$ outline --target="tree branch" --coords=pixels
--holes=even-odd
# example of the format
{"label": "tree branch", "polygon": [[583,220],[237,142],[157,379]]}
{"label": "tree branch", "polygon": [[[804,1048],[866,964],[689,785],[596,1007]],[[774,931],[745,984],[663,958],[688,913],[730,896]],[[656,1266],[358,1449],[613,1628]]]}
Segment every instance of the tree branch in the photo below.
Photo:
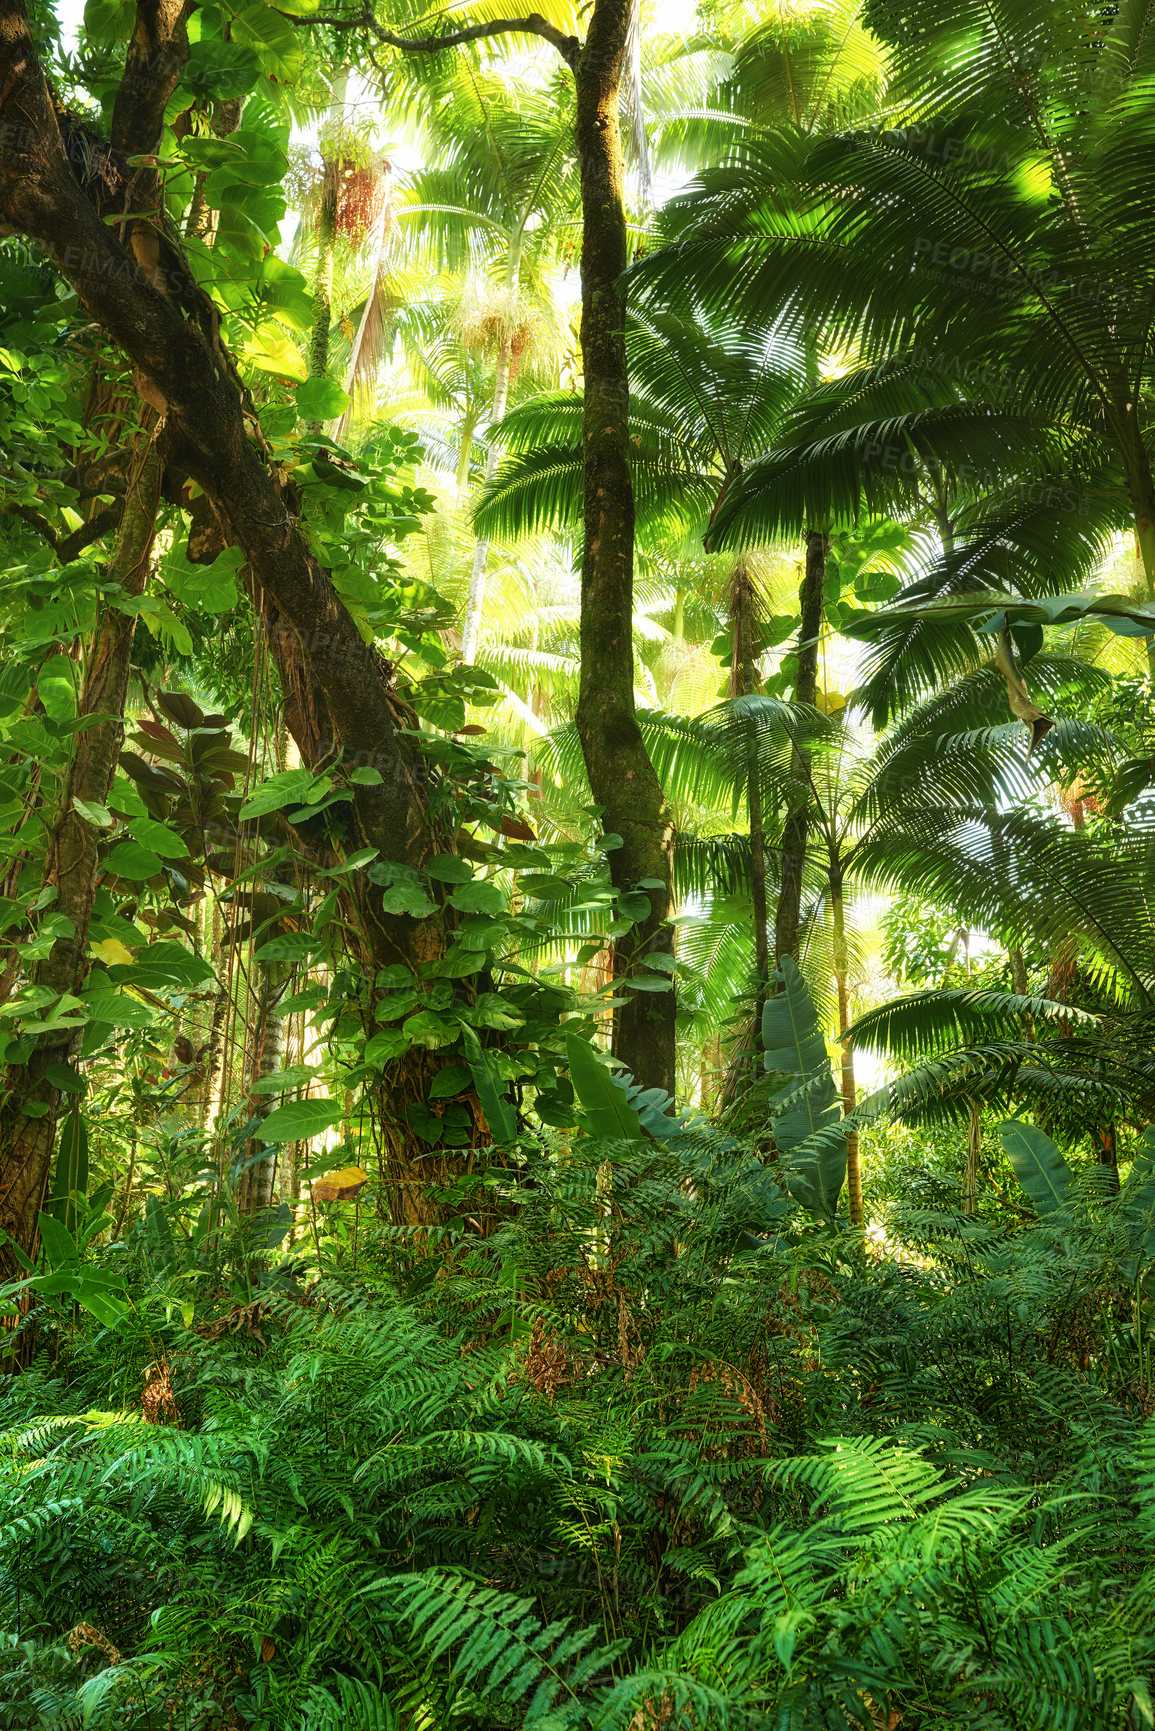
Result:
{"label": "tree branch", "polygon": [[387,45],[403,51],[433,53],[474,41],[508,33],[517,33],[539,36],[551,44],[571,68],[575,67],[581,46],[578,38],[566,35],[537,13],[531,13],[522,18],[502,19],[473,25],[441,35],[418,38],[407,38],[386,30],[367,6],[359,15],[350,18],[327,14],[300,16],[283,13],[295,26],[323,24],[345,30],[363,29]]}
{"label": "tree branch", "polygon": [[13,503],[0,506],[3,512],[17,516],[31,526],[52,548],[60,565],[66,565],[75,559],[90,545],[119,524],[124,508],[122,502],[101,510],[88,522],[66,536],[59,536],[47,519],[32,507]]}

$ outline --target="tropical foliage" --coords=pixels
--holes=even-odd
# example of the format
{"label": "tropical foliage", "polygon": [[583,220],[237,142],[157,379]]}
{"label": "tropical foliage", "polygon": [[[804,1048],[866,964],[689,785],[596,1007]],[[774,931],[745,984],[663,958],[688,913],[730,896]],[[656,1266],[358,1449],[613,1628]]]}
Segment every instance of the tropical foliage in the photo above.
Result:
{"label": "tropical foliage", "polygon": [[1151,447],[1153,22],[1144,3],[1063,12],[1031,0],[653,6],[612,0],[509,17],[489,4],[90,4],[0,3],[0,1727],[469,1731],[840,1731],[1086,1731],[1155,1727],[1155,1058],[1155,499]]}

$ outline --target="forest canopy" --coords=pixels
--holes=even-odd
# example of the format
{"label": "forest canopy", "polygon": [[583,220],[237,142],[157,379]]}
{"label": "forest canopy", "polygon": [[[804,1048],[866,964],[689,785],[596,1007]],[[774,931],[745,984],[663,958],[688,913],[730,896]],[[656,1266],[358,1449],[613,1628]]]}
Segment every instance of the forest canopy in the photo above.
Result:
{"label": "forest canopy", "polygon": [[0,1728],[107,1731],[756,1731],[1155,1731],[1155,514],[1154,15],[1149,1],[1064,9],[1036,0],[585,0],[518,15],[485,0],[432,9],[415,0],[0,0]]}

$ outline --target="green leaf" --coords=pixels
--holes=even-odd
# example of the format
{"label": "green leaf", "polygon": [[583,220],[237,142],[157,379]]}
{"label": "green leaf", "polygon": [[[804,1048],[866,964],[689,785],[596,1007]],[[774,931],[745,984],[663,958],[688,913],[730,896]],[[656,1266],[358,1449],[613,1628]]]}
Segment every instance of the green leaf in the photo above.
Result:
{"label": "green leaf", "polygon": [[350,402],[347,393],[332,381],[325,379],[311,379],[297,387],[296,400],[298,412],[305,421],[327,421],[335,419],[344,413]]}
{"label": "green leaf", "polygon": [[633,891],[620,896],[618,903],[618,911],[621,918],[636,923],[646,920],[651,913],[651,904],[648,896],[640,891]]}
{"label": "green leaf", "polygon": [[332,1099],[306,1099],[285,1104],[273,1110],[256,1128],[256,1139],[265,1142],[283,1143],[314,1138],[339,1122],[342,1112],[340,1104]]}
{"label": "green leaf", "polygon": [[110,812],[106,806],[93,802],[87,802],[73,795],[72,802],[73,808],[89,823],[98,828],[110,828],[114,820]]}
{"label": "green leaf", "polygon": [[424,868],[427,875],[439,881],[457,884],[468,883],[474,875],[472,866],[466,861],[454,856],[440,854],[433,857]]}
{"label": "green leaf", "polygon": [[124,993],[111,990],[96,990],[81,994],[81,1002],[91,1022],[112,1027],[145,1028],[151,1026],[156,1020],[156,1012],[147,1005]]}
{"label": "green leaf", "polygon": [[462,1027],[462,1040],[475,1088],[495,1143],[501,1146],[514,1141],[517,1132],[516,1115],[493,1061],[472,1029]]}
{"label": "green leaf", "polygon": [[166,825],[146,817],[130,818],[127,827],[131,836],[142,848],[166,859],[189,857],[189,848],[181,836]]}
{"label": "green leaf", "polygon": [[566,1046],[570,1075],[574,1090],[586,1116],[590,1133],[605,1139],[643,1142],[645,1138],[638,1115],[630,1103],[624,1089],[616,1083],[589,1043],[576,1034],[569,1031],[566,1036]]}
{"label": "green leaf", "polygon": [[132,881],[144,881],[156,875],[161,871],[161,858],[155,853],[130,839],[115,845],[106,858],[105,866],[113,875]]}
{"label": "green leaf", "polygon": [[457,1027],[435,1011],[420,1010],[408,1017],[402,1025],[404,1034],[412,1042],[422,1044],[431,1049],[450,1043],[456,1038]]}
{"label": "green leaf", "polygon": [[1022,1189],[1040,1216],[1050,1213],[1066,1200],[1073,1175],[1055,1142],[1037,1127],[1012,1118],[999,1125],[1000,1140]]}
{"label": "green leaf", "polygon": [[377,1066],[388,1062],[408,1049],[411,1043],[408,1038],[401,1029],[385,1029],[372,1036],[364,1047],[363,1056],[367,1063]]}
{"label": "green leaf", "polygon": [[496,885],[482,880],[461,884],[451,893],[450,900],[455,908],[468,913],[498,914],[505,911],[507,904],[506,897]]}
{"label": "green leaf", "polygon": [[453,1097],[469,1085],[470,1069],[463,1063],[450,1063],[436,1073],[430,1086],[428,1098],[432,1100]]}
{"label": "green leaf", "polygon": [[89,1175],[87,1127],[79,1111],[76,1107],[62,1119],[56,1161],[47,1211],[67,1229],[74,1232],[79,1220],[77,1205],[72,1199],[74,1192],[86,1197],[88,1191]]}
{"label": "green leaf", "polygon": [[418,920],[427,918],[436,912],[436,906],[419,883],[401,882],[386,890],[382,899],[383,910],[388,914],[403,914]]}
{"label": "green leaf", "polygon": [[41,1212],[38,1217],[39,1232],[49,1266],[54,1271],[66,1265],[79,1263],[80,1257],[79,1248],[71,1233],[51,1215]]}
{"label": "green leaf", "polygon": [[256,1081],[251,1086],[251,1092],[258,1094],[280,1094],[305,1085],[312,1080],[316,1072],[311,1066],[304,1064],[297,1064],[284,1071],[271,1074]]}
{"label": "green leaf", "polygon": [[239,815],[243,822],[295,805],[316,803],[332,790],[332,782],[327,776],[316,776],[304,767],[281,772],[269,778],[255,789],[242,807]]}

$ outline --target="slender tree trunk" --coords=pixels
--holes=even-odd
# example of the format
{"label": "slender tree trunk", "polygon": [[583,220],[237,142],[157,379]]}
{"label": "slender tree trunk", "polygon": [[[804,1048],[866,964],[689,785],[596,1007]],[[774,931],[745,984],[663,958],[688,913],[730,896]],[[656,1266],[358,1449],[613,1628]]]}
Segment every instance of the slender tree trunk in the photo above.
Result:
{"label": "slender tree trunk", "polygon": [[[806,785],[807,760],[802,748],[795,747],[793,755],[797,792],[788,809],[783,832],[780,888],[775,927],[775,957],[789,956],[797,962],[800,955],[800,935],[804,861],[808,834],[808,797]],[[817,698],[818,641],[823,620],[823,590],[828,543],[827,535],[812,530],[807,534],[804,576],[799,590],[800,624],[794,697],[796,702],[813,706]]]}
{"label": "slender tree trunk", "polygon": [[[748,726],[747,796],[748,802],[756,992],[752,1061],[760,1051],[762,1008],[769,989],[770,974],[767,883],[761,778],[758,753],[758,727],[752,719]],[[730,697],[756,695],[761,688],[758,672],[758,607],[751,572],[745,559],[739,559],[731,578],[731,613],[733,641],[730,687]]]}
{"label": "slender tree trunk", "polygon": [[968,1107],[967,1159],[964,1177],[964,1214],[968,1217],[973,1217],[977,1209],[977,1193],[978,1165],[981,1149],[981,1113],[978,1104],[972,1100]]}
{"label": "slender tree trunk", "polygon": [[603,830],[622,839],[608,856],[613,884],[622,893],[646,882],[650,914],[615,943],[616,993],[626,1001],[614,1015],[614,1051],[639,1082],[673,1091],[675,1084],[675,992],[631,992],[628,981],[656,951],[672,958],[672,817],[645,747],[635,712],[632,628],[635,513],[628,440],[628,379],[625,344],[625,298],[619,282],[628,260],[618,111],[620,82],[632,0],[596,0],[587,39],[576,58],[577,140],[583,214],[581,339],[584,374],[583,448],[584,479],[580,682],[576,721],[593,798],[601,809]]}
{"label": "slender tree trunk", "polygon": [[466,411],[462,424],[460,448],[456,476],[456,485],[459,501],[464,501],[469,489],[472,451],[478,416],[477,411],[471,408]]}
{"label": "slender tree trunk", "polygon": [[[78,732],[57,818],[47,846],[43,882],[58,892],[51,911],[69,921],[71,930],[57,939],[47,959],[33,971],[33,981],[59,995],[76,992],[82,983],[98,863],[99,829],[81,816],[76,804],[102,805],[107,801],[123,737],[122,717],[126,698],[135,618],[107,602],[96,623],[80,703],[79,714],[117,717]],[[35,1049],[26,1065],[7,1065],[0,1116],[0,1227],[31,1257],[37,1241],[37,1221],[53,1151],[60,1094],[48,1076],[49,1068],[67,1064],[73,1036],[49,1036]],[[141,454],[129,484],[116,547],[105,574],[125,598],[139,596],[146,582],[155,531],[161,466],[153,436],[142,429],[139,435]],[[12,1273],[12,1261],[0,1248],[0,1268]]]}
{"label": "slender tree trunk", "polygon": [[[511,240],[506,272],[505,287],[509,303],[505,309],[499,341],[490,424],[490,438],[484,478],[488,483],[496,473],[500,458],[499,448],[493,436],[493,428],[501,422],[506,412],[511,366],[513,329],[511,320],[512,306],[520,278],[521,240],[520,232],[516,232]],[[465,663],[472,664],[475,659],[484,607],[490,542],[487,536],[477,541],[463,626],[461,656]]]}
{"label": "slender tree trunk", "polygon": [[338,136],[328,140],[322,155],[322,184],[317,226],[317,256],[313,287],[314,316],[310,338],[308,367],[310,378],[325,378],[328,372],[334,273],[334,260],[341,170],[339,130],[344,122],[348,76],[347,68],[339,68],[334,78],[328,125],[338,130]]}
{"label": "slender tree trunk", "polygon": [[[259,974],[248,1108],[250,1115],[264,1117],[276,1103],[275,1096],[253,1092],[253,1084],[274,1074],[281,1068],[284,1045],[284,1022],[276,1012],[284,981],[283,964],[258,964]],[[276,1148],[270,1148],[258,1159],[254,1159],[259,1144],[251,1140],[246,1151],[247,1165],[239,1185],[238,1206],[241,1212],[250,1215],[271,1206],[277,1158]]]}
{"label": "slender tree trunk", "polygon": [[[1137,546],[1146,584],[1148,601],[1155,601],[1155,482],[1133,392],[1124,384],[1120,406],[1116,412],[1125,471],[1131,500]],[[1146,640],[1149,671],[1155,676],[1155,636]]]}
{"label": "slender tree trunk", "polygon": [[[837,989],[841,1048],[841,1089],[844,1114],[849,1115],[855,1108],[857,1096],[852,1047],[846,1037],[850,1025],[849,1004],[849,956],[845,926],[845,912],[842,879],[836,863],[832,862],[830,876],[831,907],[833,930],[833,962]],[[850,1220],[855,1227],[864,1225],[862,1183],[858,1134],[849,1130],[845,1137],[847,1148],[847,1189]]]}

